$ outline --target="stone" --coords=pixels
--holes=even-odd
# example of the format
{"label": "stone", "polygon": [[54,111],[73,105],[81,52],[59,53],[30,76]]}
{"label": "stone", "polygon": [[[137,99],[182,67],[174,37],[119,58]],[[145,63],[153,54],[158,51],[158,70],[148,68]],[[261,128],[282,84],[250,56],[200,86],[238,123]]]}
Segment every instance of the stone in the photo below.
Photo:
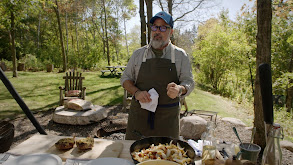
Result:
{"label": "stone", "polygon": [[293,143],[289,141],[285,140],[282,140],[281,142],[280,140],[280,144],[281,148],[284,148],[292,152],[293,152]]}
{"label": "stone", "polygon": [[64,108],[64,106],[60,106],[56,108],[55,112],[53,114],[52,120],[57,123],[75,125],[85,125],[100,121],[100,120],[104,119],[108,116],[108,112],[107,108],[98,105],[94,105],[92,108],[92,109],[84,111],[80,111]]}
{"label": "stone", "polygon": [[200,139],[201,136],[204,131],[205,133],[206,129],[207,121],[204,119],[198,116],[192,115],[194,116],[189,116],[181,118],[180,121],[180,136],[182,136],[185,138],[197,140]]}
{"label": "stone", "polygon": [[246,124],[244,123],[239,119],[229,117],[225,117],[225,118],[220,119],[225,122],[228,122],[235,125],[246,127]]}

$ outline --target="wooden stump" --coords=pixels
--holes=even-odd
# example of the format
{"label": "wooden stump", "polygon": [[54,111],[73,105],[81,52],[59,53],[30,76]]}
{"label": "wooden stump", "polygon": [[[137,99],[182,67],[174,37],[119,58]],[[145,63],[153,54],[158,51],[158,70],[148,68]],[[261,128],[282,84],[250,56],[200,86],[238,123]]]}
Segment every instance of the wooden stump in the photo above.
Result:
{"label": "wooden stump", "polygon": [[47,64],[47,72],[52,72],[54,69],[54,65],[52,64]]}
{"label": "wooden stump", "polygon": [[6,71],[7,69],[6,64],[3,62],[0,63],[0,69],[1,67],[2,71]]}
{"label": "wooden stump", "polygon": [[25,71],[25,64],[23,63],[18,63],[17,70],[20,71]]}

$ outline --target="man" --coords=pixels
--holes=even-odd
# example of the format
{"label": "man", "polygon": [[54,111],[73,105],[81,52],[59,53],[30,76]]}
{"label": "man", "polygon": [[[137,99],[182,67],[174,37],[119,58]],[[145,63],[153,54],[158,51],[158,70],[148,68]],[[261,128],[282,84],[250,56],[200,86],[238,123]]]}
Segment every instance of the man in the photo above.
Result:
{"label": "man", "polygon": [[[142,138],[138,134],[146,136],[166,136],[175,138],[179,138],[179,124],[180,106],[179,104],[180,98],[190,94],[194,87],[194,83],[190,61],[185,51],[171,44],[170,37],[173,32],[173,17],[164,11],[158,13],[150,20],[151,26],[151,39],[150,44],[135,51],[129,61],[120,81],[122,86],[134,96],[131,103],[126,134],[126,139],[130,140],[134,140]],[[154,87],[159,96],[158,103],[155,113],[141,108],[141,103],[150,103],[152,100],[148,91]]]}

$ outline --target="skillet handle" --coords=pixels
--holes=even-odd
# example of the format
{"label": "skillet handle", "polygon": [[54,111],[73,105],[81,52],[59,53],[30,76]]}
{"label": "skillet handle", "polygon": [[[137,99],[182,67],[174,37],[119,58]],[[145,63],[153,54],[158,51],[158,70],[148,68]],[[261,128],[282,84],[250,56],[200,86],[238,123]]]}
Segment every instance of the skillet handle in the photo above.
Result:
{"label": "skillet handle", "polygon": [[136,130],[132,131],[132,133],[133,133],[141,139],[145,138],[145,136],[138,131]]}

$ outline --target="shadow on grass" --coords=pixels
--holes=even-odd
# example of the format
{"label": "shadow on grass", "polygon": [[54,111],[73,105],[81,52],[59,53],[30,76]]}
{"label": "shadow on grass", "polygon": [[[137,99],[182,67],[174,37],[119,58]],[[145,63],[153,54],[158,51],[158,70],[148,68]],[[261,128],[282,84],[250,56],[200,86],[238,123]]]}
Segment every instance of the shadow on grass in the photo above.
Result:
{"label": "shadow on grass", "polygon": [[56,101],[56,102],[49,104],[45,106],[39,108],[31,109],[32,112],[36,113],[42,111],[54,110],[55,108],[59,106],[59,101]]}
{"label": "shadow on grass", "polygon": [[112,75],[101,75],[98,77],[103,78],[111,78],[120,79],[121,77],[122,76]]}
{"label": "shadow on grass", "polygon": [[[22,110],[7,110],[1,111],[1,115],[0,119],[10,118],[8,119],[12,120],[16,118],[20,116],[18,115],[26,115],[24,111],[23,111],[20,106],[19,108]],[[32,114],[37,114],[39,112],[45,111],[56,110],[54,109],[58,106],[59,102],[58,100],[57,102],[55,102],[51,104],[49,104],[45,106],[33,109],[31,109],[28,107]]]}
{"label": "shadow on grass", "polygon": [[201,90],[209,92],[213,94],[219,94],[225,97],[225,95],[223,95],[223,93],[221,91],[217,90],[210,86],[205,84],[202,84],[198,83],[197,85]]}
{"label": "shadow on grass", "polygon": [[[105,88],[90,92],[87,93],[87,95],[92,96],[94,96],[94,94],[104,92],[103,98],[110,98],[109,99],[109,103],[106,105],[113,105],[122,104],[122,97],[118,93],[122,91],[119,91],[121,87],[121,85],[115,85],[117,86],[108,87],[110,88]],[[96,102],[97,100],[102,99],[101,97],[93,97],[92,102]]]}
{"label": "shadow on grass", "polygon": [[94,91],[89,92],[85,93],[88,95],[92,95],[95,94],[99,92],[107,91],[111,91],[116,90],[122,86],[120,85],[115,85],[117,86],[113,86],[108,88],[104,88]]}

